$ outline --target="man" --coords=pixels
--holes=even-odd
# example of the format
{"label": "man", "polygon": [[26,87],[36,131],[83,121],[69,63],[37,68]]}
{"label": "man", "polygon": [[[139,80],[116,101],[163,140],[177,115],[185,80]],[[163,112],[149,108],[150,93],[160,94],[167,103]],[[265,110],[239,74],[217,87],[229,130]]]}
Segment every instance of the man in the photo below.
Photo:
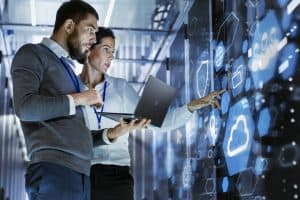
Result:
{"label": "man", "polygon": [[84,61],[91,46],[95,41],[95,33],[97,29],[98,14],[92,6],[82,1],[69,1],[62,4],[57,12],[53,34],[50,38],[44,38],[40,44],[29,44],[22,46],[16,54],[12,63],[12,75],[14,94],[14,103],[16,114],[20,118],[25,137],[30,162],[26,174],[26,189],[30,200],[36,199],[85,200],[90,199],[90,188],[89,184],[90,162],[93,144],[90,131],[86,128],[80,106],[98,104],[102,102],[97,90],[80,91],[79,83],[73,71],[70,58],[75,59],[80,62]]}

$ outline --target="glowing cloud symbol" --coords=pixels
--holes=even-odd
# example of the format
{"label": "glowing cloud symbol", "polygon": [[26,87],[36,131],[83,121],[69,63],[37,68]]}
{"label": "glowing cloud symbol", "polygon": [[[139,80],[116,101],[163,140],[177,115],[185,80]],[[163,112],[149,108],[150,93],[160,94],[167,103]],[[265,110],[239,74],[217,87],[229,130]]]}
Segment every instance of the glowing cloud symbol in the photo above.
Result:
{"label": "glowing cloud symbol", "polygon": [[262,88],[264,84],[268,82],[274,75],[275,70],[277,62],[277,57],[280,50],[280,42],[282,39],[282,33],[275,11],[270,10],[264,18],[259,22],[255,24],[255,30],[253,40],[253,44],[251,48],[251,53],[249,62],[248,66],[251,73],[254,85],[256,89]]}
{"label": "glowing cloud symbol", "polygon": [[250,105],[248,99],[244,97],[236,103],[230,108],[228,117],[226,125],[226,130],[222,146],[225,157],[227,167],[229,175],[232,175],[247,169],[248,161],[250,153],[251,148],[250,148],[253,140],[253,136],[255,128],[255,124],[252,117],[252,113],[250,109]]}
{"label": "glowing cloud symbol", "polygon": [[[241,153],[247,149],[249,145],[250,137],[250,132],[247,126],[247,120],[245,116],[243,115],[239,115],[241,116],[238,116],[236,123],[233,125],[230,131],[230,136],[227,145],[227,153],[229,157],[232,157],[237,155]],[[234,149],[231,149],[231,145],[234,139],[234,133],[238,131],[240,133],[241,133],[245,134],[246,138],[245,142],[239,146]],[[242,124],[243,130],[244,131],[239,131],[240,123]]]}
{"label": "glowing cloud symbol", "polygon": [[277,47],[280,41],[279,40],[278,33],[276,32],[280,31],[274,27],[272,27],[269,32],[269,35],[266,31],[262,34],[261,41],[256,41],[258,42],[254,44],[253,49],[253,54],[254,56],[251,63],[249,67],[252,72],[262,71],[266,70],[269,66],[271,61],[277,56]]}

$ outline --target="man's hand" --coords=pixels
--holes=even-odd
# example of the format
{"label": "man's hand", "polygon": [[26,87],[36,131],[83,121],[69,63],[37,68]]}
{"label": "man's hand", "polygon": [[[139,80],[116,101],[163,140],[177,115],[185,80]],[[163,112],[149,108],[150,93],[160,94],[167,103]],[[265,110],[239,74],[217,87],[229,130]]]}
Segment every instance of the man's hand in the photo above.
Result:
{"label": "man's hand", "polygon": [[94,89],[90,89],[90,90],[83,91],[79,93],[70,94],[73,98],[76,106],[83,105],[102,105],[103,103],[101,98],[99,92]]}
{"label": "man's hand", "polygon": [[149,125],[150,125],[151,121],[152,120],[143,119],[139,121],[135,120],[132,120],[128,123],[126,123],[122,118],[119,124],[113,128],[108,129],[108,137],[110,140],[114,140],[123,135],[134,130],[139,130],[145,128]]}
{"label": "man's hand", "polygon": [[206,96],[196,100],[194,100],[189,103],[188,104],[188,108],[190,112],[192,112],[196,110],[200,109],[206,106],[210,105],[214,107],[216,107],[220,109],[220,103],[219,105],[218,99],[221,99],[220,95],[226,91],[227,90],[219,90],[221,91],[216,91],[211,93]]}

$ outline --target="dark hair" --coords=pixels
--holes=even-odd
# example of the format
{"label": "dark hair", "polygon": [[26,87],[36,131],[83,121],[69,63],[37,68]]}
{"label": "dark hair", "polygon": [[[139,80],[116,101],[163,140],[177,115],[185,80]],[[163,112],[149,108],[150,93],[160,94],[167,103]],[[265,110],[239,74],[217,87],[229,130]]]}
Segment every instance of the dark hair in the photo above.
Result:
{"label": "dark hair", "polygon": [[92,46],[92,49],[95,45],[100,44],[102,39],[106,37],[113,37],[111,38],[115,39],[115,36],[113,32],[110,28],[100,27],[98,27],[98,31],[96,33],[96,44],[95,42]]}
{"label": "dark hair", "polygon": [[87,14],[91,14],[95,16],[98,21],[99,17],[97,12],[92,6],[85,2],[80,0],[71,0],[67,2],[65,2],[63,3],[58,10],[56,14],[56,18],[54,28],[54,32],[58,30],[65,21],[65,20],[70,19],[72,19],[75,23],[79,23],[79,22],[87,17]]}

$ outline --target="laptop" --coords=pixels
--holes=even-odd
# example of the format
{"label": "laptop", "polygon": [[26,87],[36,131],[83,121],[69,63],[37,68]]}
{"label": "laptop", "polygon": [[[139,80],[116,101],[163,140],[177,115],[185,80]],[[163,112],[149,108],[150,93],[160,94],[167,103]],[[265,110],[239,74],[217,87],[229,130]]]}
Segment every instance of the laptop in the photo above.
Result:
{"label": "laptop", "polygon": [[140,99],[135,109],[135,113],[121,113],[101,112],[102,116],[109,118],[115,121],[119,121],[122,117],[124,121],[128,122],[131,120],[136,119],[138,120],[144,118],[151,119],[151,124],[160,128],[168,111],[170,105],[175,96],[176,89],[170,86],[158,79],[152,76],[150,76],[145,86],[144,90]]}

